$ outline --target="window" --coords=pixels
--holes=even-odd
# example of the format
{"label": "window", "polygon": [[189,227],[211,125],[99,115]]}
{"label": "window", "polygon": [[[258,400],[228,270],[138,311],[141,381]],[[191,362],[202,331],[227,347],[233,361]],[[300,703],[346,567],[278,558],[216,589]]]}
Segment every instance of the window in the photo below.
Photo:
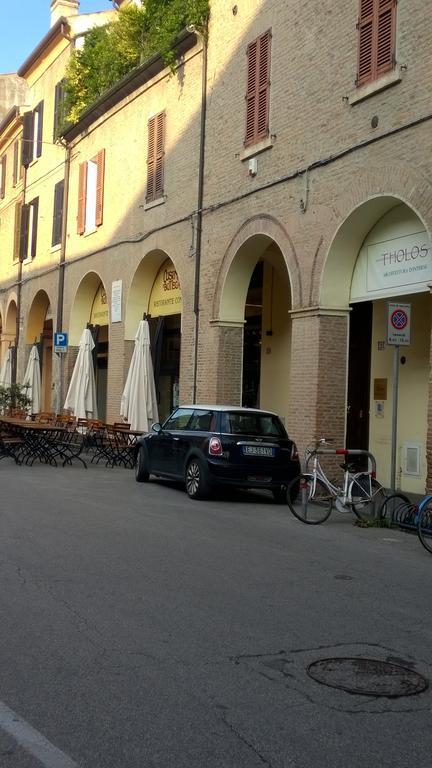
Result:
{"label": "window", "polygon": [[147,187],[146,202],[150,202],[158,199],[163,196],[164,186],[164,156],[165,134],[165,113],[162,112],[151,118],[148,123],[148,147],[147,170]]}
{"label": "window", "polygon": [[193,409],[179,408],[174,413],[164,424],[163,427],[164,431],[179,430],[183,430],[187,429],[190,420],[193,413]]}
{"label": "window", "polygon": [[203,431],[205,432],[214,431],[215,427],[216,420],[213,411],[199,410],[194,410],[192,418],[188,426],[188,430],[195,431]]}
{"label": "window", "polygon": [[233,411],[234,412],[222,412],[221,432],[228,434],[252,435],[285,438],[287,437],[283,424],[277,416],[271,414]]}
{"label": "window", "polygon": [[394,68],[395,62],[396,14],[396,0],[360,0],[360,8],[358,24],[359,35],[358,52],[358,72],[356,85],[360,86],[376,79],[388,71]]}
{"label": "window", "polygon": [[55,88],[54,111],[53,139],[54,143],[60,134],[60,132],[64,125],[65,119],[65,81],[61,80],[56,84]]}
{"label": "window", "polygon": [[53,226],[52,227],[52,246],[58,245],[61,241],[62,224],[63,216],[64,183],[64,180],[62,180],[56,184],[54,190]]}
{"label": "window", "polygon": [[90,160],[80,164],[79,168],[78,203],[77,230],[78,234],[82,234],[93,231],[103,223],[104,168],[105,166],[105,150],[101,149],[95,157]]}
{"label": "window", "polygon": [[265,139],[269,134],[270,73],[271,31],[269,30],[248,45],[247,52],[247,80],[246,103],[246,126],[244,143],[246,147]]}
{"label": "window", "polygon": [[4,199],[5,195],[6,183],[6,153],[0,158],[0,199]]}
{"label": "window", "polygon": [[21,179],[22,173],[22,165],[20,161],[20,142],[18,138],[13,145],[13,184],[14,188],[18,183],[18,179]]}
{"label": "window", "polygon": [[33,111],[24,114],[23,123],[23,132],[22,163],[25,168],[35,159],[40,157],[42,153],[43,114],[43,101],[41,101]]}
{"label": "window", "polygon": [[30,203],[22,205],[21,209],[20,228],[20,236],[19,257],[21,261],[35,258],[36,254],[37,238],[38,208],[39,198],[35,198]]}

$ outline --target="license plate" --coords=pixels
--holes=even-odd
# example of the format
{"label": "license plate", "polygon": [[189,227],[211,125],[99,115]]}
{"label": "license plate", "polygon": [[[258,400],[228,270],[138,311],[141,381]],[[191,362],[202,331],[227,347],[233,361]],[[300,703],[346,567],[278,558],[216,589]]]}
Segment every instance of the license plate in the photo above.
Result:
{"label": "license plate", "polygon": [[241,447],[244,455],[253,456],[258,456],[273,457],[275,454],[275,449],[272,447],[261,446],[249,445],[245,445]]}

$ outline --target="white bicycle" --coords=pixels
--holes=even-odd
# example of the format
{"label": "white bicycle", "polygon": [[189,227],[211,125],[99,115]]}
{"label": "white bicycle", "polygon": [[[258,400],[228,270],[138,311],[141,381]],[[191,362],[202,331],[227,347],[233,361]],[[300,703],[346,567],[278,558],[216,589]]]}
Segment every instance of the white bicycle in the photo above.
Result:
{"label": "white bicycle", "polygon": [[[311,525],[321,524],[328,519],[334,506],[339,512],[353,512],[359,520],[365,522],[379,518],[382,505],[386,497],[386,491],[375,478],[375,460],[369,452],[357,450],[335,449],[330,447],[331,439],[322,437],[314,446],[306,449],[305,456],[305,470],[289,484],[287,491],[288,506],[293,515],[302,522]],[[328,478],[320,463],[319,456],[324,454],[345,456],[368,456],[368,470],[358,471],[354,464],[345,461],[340,467],[344,470],[343,483],[339,485]]]}

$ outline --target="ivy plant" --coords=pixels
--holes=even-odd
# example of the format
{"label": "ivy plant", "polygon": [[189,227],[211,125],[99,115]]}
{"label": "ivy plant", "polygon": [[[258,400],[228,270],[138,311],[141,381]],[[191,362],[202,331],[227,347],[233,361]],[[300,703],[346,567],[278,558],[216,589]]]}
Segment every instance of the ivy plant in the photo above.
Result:
{"label": "ivy plant", "polygon": [[86,33],[83,46],[73,52],[66,71],[65,92],[66,107],[65,111],[67,124],[76,122],[79,118],[80,114],[120,79],[155,53],[160,53],[171,68],[175,67],[175,55],[172,45],[177,35],[186,27],[193,26],[204,35],[206,29],[209,12],[209,0],[142,0],[139,5],[133,3],[119,10],[114,19],[104,26],[91,29]]}

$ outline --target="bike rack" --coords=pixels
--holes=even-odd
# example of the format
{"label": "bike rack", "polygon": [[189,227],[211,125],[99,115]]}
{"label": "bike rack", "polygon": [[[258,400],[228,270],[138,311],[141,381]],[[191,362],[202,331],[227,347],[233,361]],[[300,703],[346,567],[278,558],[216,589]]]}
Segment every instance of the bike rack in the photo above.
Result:
{"label": "bike rack", "polygon": [[370,472],[373,478],[377,477],[376,476],[376,460],[373,454],[366,450],[356,449],[343,449],[324,447],[319,447],[315,450],[318,455],[322,455],[351,456],[363,456],[368,458],[368,463],[370,462],[371,469]]}

